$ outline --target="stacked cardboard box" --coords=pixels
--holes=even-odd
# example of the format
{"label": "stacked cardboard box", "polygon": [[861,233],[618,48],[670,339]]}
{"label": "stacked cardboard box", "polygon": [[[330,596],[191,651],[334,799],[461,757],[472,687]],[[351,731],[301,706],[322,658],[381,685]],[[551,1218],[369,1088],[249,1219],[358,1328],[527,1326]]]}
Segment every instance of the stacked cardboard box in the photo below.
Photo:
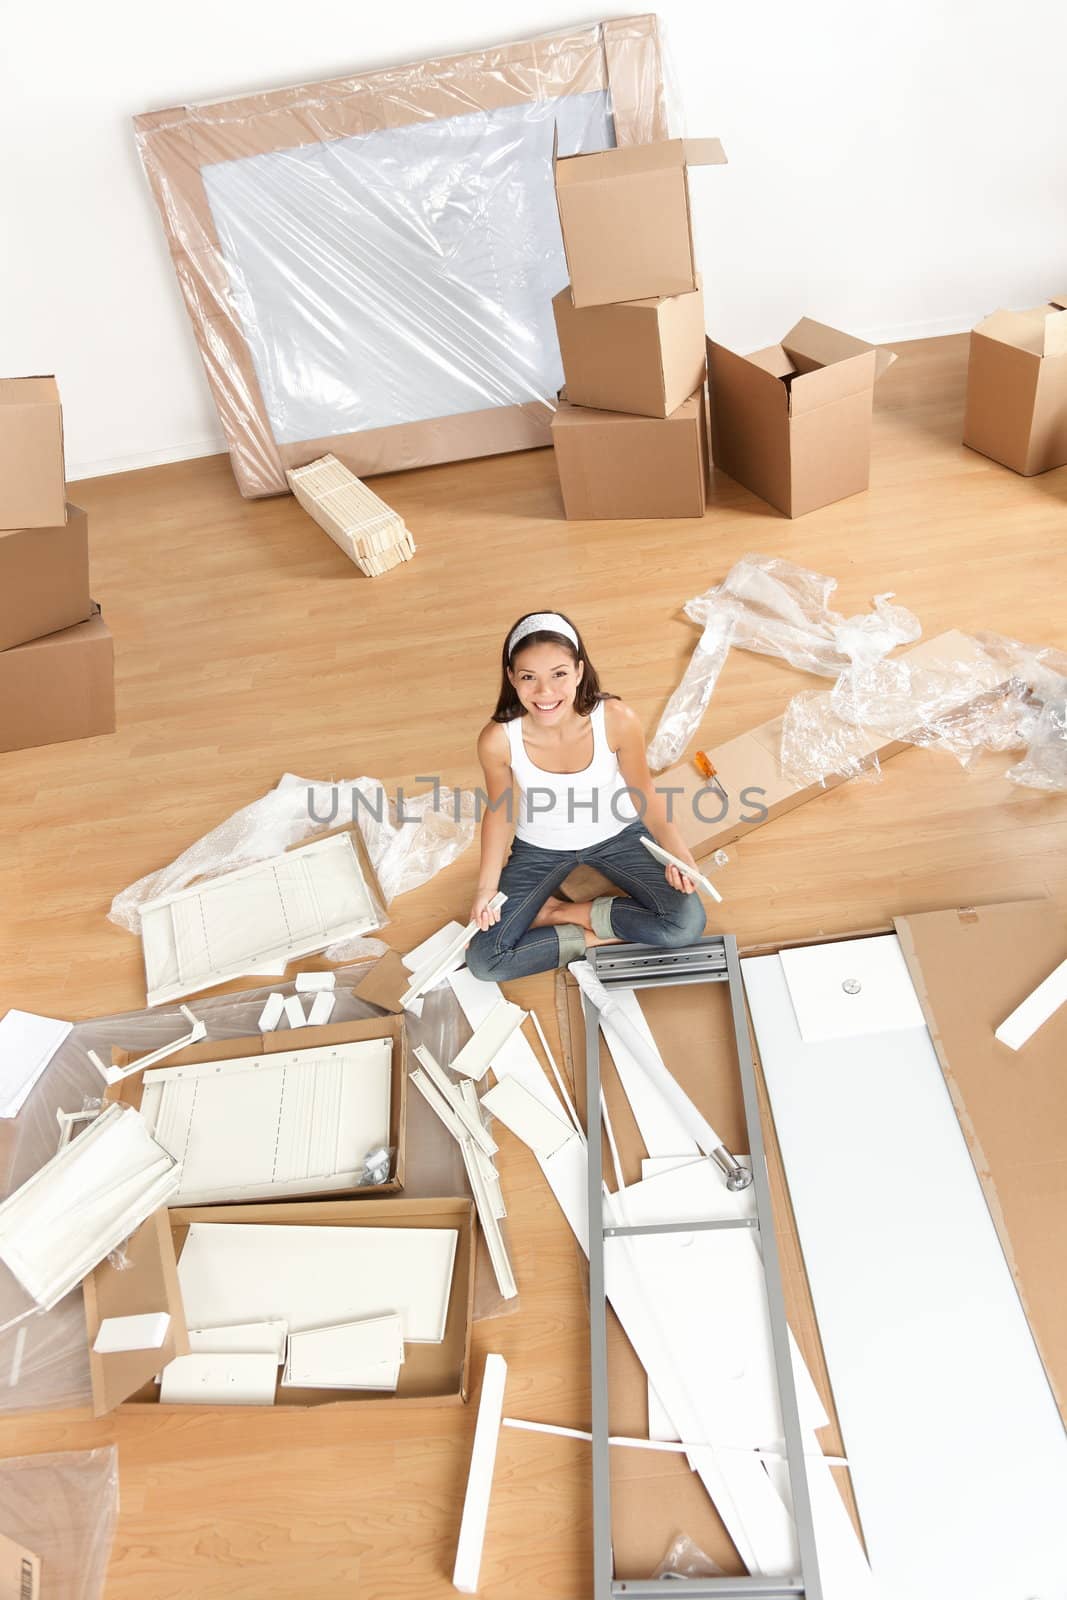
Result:
{"label": "stacked cardboard box", "polygon": [[304,466],[287,472],[287,479],[295,497],[303,508],[366,576],[378,576],[412,557],[415,552],[414,542],[402,518],[334,456],[328,454]]}
{"label": "stacked cardboard box", "polygon": [[114,731],[113,641],[89,590],[88,520],[84,511],[66,502],[61,406],[54,376],[0,379],[0,753]]}
{"label": "stacked cardboard box", "polygon": [[676,140],[555,159],[556,194],[571,283],[553,301],[566,385],[551,429],[567,518],[701,517],[705,511],[708,471],[704,314],[690,225],[687,167],[725,162],[718,140]]}

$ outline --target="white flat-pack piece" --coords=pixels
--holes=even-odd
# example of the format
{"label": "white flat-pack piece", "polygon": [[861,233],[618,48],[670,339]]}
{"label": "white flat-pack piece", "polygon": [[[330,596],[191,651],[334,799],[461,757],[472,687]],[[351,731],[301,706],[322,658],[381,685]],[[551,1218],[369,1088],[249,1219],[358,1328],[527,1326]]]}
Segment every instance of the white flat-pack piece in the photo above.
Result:
{"label": "white flat-pack piece", "polygon": [[507,1375],[507,1362],[499,1354],[488,1354],[484,1370],[474,1440],[453,1574],[453,1585],[460,1593],[477,1594],[499,1436]]}
{"label": "white flat-pack piece", "polygon": [[33,1088],[72,1029],[73,1024],[11,1008],[0,1021],[0,1118],[15,1117]]}
{"label": "white flat-pack piece", "polygon": [[[584,1138],[565,1142],[550,1158],[535,1157],[582,1249],[587,1252],[587,1158]],[[499,1082],[508,1077],[516,1079],[537,1099],[557,1116],[561,1111],[561,1103],[523,1032],[516,1030],[497,1053],[492,1066]],[[478,979],[465,967],[449,975],[448,981],[469,1024],[475,1029],[504,997],[497,984]]]}
{"label": "white flat-pack piece", "polygon": [[0,1257],[41,1309],[50,1309],[153,1212],[173,1197],[181,1174],[172,1156],[151,1137],[141,1116],[132,1109],[115,1105],[108,1107],[0,1206]]}
{"label": "white flat-pack piece", "polygon": [[335,994],[325,989],[315,994],[306,1020],[309,1026],[321,1026],[328,1022],[332,1015],[336,1001]]}
{"label": "white flat-pack piece", "polygon": [[[400,1004],[409,1010],[427,992],[454,970],[456,962],[478,929],[478,923],[472,919],[464,928],[451,923],[418,950],[427,952],[413,972],[410,986],[401,997]],[[490,909],[498,909],[505,903],[507,896],[498,891],[488,903]],[[409,954],[404,963],[413,958]],[[447,931],[449,938],[442,938]]]}
{"label": "white flat-pack piece", "polygon": [[177,1267],[187,1322],[199,1327],[284,1317],[291,1333],[396,1312],[403,1317],[405,1341],[437,1344],[444,1337],[458,1235],[456,1229],[221,1223],[192,1223]]}
{"label": "white flat-pack piece", "polygon": [[188,1335],[191,1353],[209,1353],[220,1354],[231,1352],[250,1354],[273,1354],[277,1365],[281,1365],[285,1358],[288,1324],[283,1320],[276,1319],[202,1329],[189,1328]]}
{"label": "white flat-pack piece", "polygon": [[1067,1438],[926,1028],[865,1034],[861,1051],[849,1037],[805,1042],[798,1027],[781,960],[769,955],[741,963],[814,1305],[874,1577],[883,1595],[935,1600],[957,1595],[972,1600],[1059,1600],[1067,1591]]}
{"label": "white flat-pack piece", "polygon": [[1067,960],[1065,960],[995,1029],[995,1038],[1016,1051],[1067,1002]]}
{"label": "white flat-pack piece", "polygon": [[481,1097],[481,1103],[535,1153],[546,1159],[550,1157],[567,1141],[578,1137],[569,1123],[549,1110],[516,1079],[503,1078]]}
{"label": "white flat-pack piece", "polygon": [[321,991],[331,991],[335,989],[336,977],[334,971],[310,971],[296,973],[294,980],[294,987],[298,993],[317,993]]}
{"label": "white flat-pack piece", "polygon": [[497,1146],[484,1123],[479,1102],[475,1096],[473,1104],[461,1091],[460,1086],[452,1082],[426,1045],[415,1046],[414,1053],[430,1081],[449,1105],[468,1136],[486,1156],[491,1158],[497,1151]]}
{"label": "white flat-pack piece", "polygon": [[477,1027],[471,1037],[449,1064],[451,1070],[477,1081],[483,1077],[501,1048],[520,1026],[528,1014],[520,1007],[502,998],[499,1002]]}
{"label": "white flat-pack piece", "polygon": [[711,881],[699,869],[668,851],[646,836],[642,836],[641,844],[662,864],[675,866],[682,874],[711,896],[715,901],[721,903],[723,897]]}
{"label": "white flat-pack piece", "polygon": [[283,1011],[287,1028],[294,1030],[307,1026],[308,1019],[303,1007],[303,1003],[299,995],[294,994],[286,998],[284,1002]]}
{"label": "white flat-pack piece", "polygon": [[[698,1158],[700,1153],[697,1143],[681,1119],[646,1073],[630,1042],[635,1033],[643,1043],[646,1050],[658,1063],[660,1072],[666,1072],[657,1044],[641,1008],[637,995],[632,991],[613,991],[612,998],[616,1008],[615,1017],[598,1014],[600,1030],[607,1045],[646,1149],[651,1157],[668,1156],[680,1160],[686,1157]],[[617,1023],[621,1019],[630,1025],[625,1034]]]}
{"label": "white flat-pack piece", "polygon": [[275,1031],[284,1013],[286,997],[279,992],[272,992],[265,1003],[257,1022],[257,1030],[261,1033]]}
{"label": "white flat-pack piece", "polygon": [[298,1387],[396,1390],[404,1357],[402,1320],[395,1312],[384,1316],[290,1334],[283,1384]]}
{"label": "white flat-pack piece", "polygon": [[784,950],[780,958],[801,1037],[807,1042],[836,1038],[851,1038],[924,1026],[923,1014],[895,934]]}
{"label": "white flat-pack piece", "polygon": [[160,1348],[166,1338],[171,1322],[169,1313],[145,1313],[116,1317],[107,1317],[102,1320],[92,1347],[95,1353],[106,1354]]}
{"label": "white flat-pack piece", "polygon": [[380,925],[351,835],[343,831],[142,905],[141,926],[149,1005],[157,1005],[247,974],[280,972],[295,957],[316,953],[335,941],[374,930]]}
{"label": "white flat-pack piece", "polygon": [[388,1037],[265,1055],[155,1069],[146,1074],[140,1111],[151,1134],[183,1165],[175,1203],[190,1205],[233,1199],[245,1200],[347,1190],[358,1186],[368,1151],[389,1145],[393,1039]]}
{"label": "white flat-pack piece", "polygon": [[227,1352],[189,1354],[175,1358],[163,1369],[159,1402],[171,1404],[231,1405],[274,1405],[278,1370],[273,1354]]}

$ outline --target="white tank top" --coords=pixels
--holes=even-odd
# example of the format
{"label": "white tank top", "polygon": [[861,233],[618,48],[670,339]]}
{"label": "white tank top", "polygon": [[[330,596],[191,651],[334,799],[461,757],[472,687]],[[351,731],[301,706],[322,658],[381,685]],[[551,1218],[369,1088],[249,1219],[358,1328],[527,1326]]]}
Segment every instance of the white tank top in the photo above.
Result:
{"label": "white tank top", "polygon": [[598,703],[590,715],[594,744],[591,765],[576,773],[553,773],[536,766],[527,754],[522,732],[525,716],[519,716],[504,724],[509,743],[511,767],[516,790],[516,837],[542,848],[561,851],[587,848],[623,831],[638,815],[606,735],[604,704]]}

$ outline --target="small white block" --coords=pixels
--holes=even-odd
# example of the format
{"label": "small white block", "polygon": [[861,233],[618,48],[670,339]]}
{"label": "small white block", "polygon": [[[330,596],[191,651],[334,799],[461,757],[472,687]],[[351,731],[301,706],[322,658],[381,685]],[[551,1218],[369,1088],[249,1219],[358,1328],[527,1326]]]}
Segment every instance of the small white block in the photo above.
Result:
{"label": "small white block", "polygon": [[160,1348],[166,1338],[171,1319],[169,1313],[147,1313],[105,1318],[101,1322],[93,1346],[94,1353],[105,1354]]}
{"label": "small white block", "polygon": [[307,1020],[309,1025],[321,1025],[328,1022],[335,1006],[335,993],[324,990],[315,994]]}
{"label": "small white block", "polygon": [[287,998],[284,1003],[284,1012],[287,1024],[292,1029],[301,1028],[307,1025],[307,1017],[304,1012],[302,1003],[298,995],[294,995]]}
{"label": "small white block", "polygon": [[273,992],[269,996],[259,1017],[257,1026],[260,1033],[273,1031],[282,1017],[285,1005],[285,998],[280,992]]}
{"label": "small white block", "polygon": [[295,977],[295,990],[300,993],[333,990],[335,986],[335,973],[331,971],[298,972]]}

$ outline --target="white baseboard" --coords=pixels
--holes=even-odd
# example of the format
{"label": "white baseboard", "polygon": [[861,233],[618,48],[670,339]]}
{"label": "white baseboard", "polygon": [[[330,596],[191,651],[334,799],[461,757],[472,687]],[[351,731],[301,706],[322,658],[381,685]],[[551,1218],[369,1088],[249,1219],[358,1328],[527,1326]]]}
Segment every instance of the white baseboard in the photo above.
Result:
{"label": "white baseboard", "polygon": [[977,322],[988,314],[989,308],[983,308],[972,313],[939,318],[921,322],[891,324],[848,330],[871,343],[892,345],[923,339],[970,332]]}
{"label": "white baseboard", "polygon": [[221,432],[217,435],[190,440],[160,450],[135,453],[87,461],[69,460],[67,466],[67,484],[74,484],[82,480],[219,454],[227,452],[227,443]]}

